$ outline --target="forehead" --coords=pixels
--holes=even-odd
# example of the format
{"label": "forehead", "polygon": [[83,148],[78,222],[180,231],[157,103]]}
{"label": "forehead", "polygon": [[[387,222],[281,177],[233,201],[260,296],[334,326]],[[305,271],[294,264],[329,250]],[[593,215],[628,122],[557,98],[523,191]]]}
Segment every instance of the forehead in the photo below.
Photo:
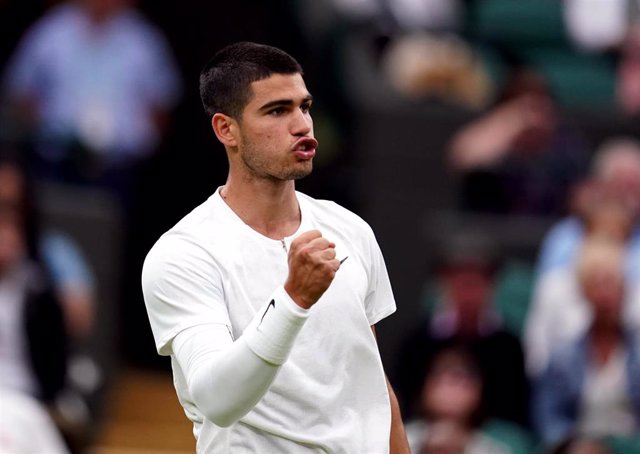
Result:
{"label": "forehead", "polygon": [[307,89],[303,78],[301,74],[296,73],[294,74],[275,74],[265,79],[252,82],[251,85],[252,96],[247,106],[257,108],[268,102],[276,100],[286,100],[299,101],[306,98],[310,95]]}

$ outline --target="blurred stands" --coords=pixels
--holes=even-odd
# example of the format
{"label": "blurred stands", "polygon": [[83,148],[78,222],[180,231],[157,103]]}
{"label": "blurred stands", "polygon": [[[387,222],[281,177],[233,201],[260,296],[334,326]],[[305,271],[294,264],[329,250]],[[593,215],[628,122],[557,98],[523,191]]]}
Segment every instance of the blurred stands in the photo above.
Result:
{"label": "blurred stands", "polygon": [[75,240],[84,253],[95,275],[97,304],[94,324],[87,338],[77,345],[74,354],[86,360],[78,362],[70,371],[72,381],[77,382],[80,390],[87,394],[91,412],[101,417],[105,400],[105,394],[120,364],[117,351],[120,328],[118,324],[119,312],[118,302],[122,297],[122,276],[121,262],[122,238],[121,210],[114,198],[107,192],[97,189],[89,190],[76,188],[54,183],[42,183],[36,188],[43,224],[65,233]]}
{"label": "blurred stands", "polygon": [[[422,99],[408,99],[394,91],[378,68],[378,30],[364,29],[345,36],[338,48],[341,79],[353,119],[352,136],[358,207],[362,215],[372,224],[385,255],[396,295],[402,309],[381,327],[383,357],[389,363],[393,363],[400,331],[415,318],[417,307],[410,302],[419,301],[426,267],[432,259],[433,245],[438,243],[453,230],[469,227],[488,232],[504,244],[509,255],[533,265],[542,238],[556,218],[490,215],[461,212],[457,206],[459,185],[447,169],[446,154],[448,142],[455,131],[482,113],[441,103],[427,102]],[[636,117],[626,115],[612,104],[606,109],[583,109],[569,103],[562,103],[560,113],[565,120],[583,133],[591,151],[610,136],[624,134],[638,137],[640,133]],[[511,28],[526,36],[526,23],[513,19]],[[553,24],[560,25],[560,12],[555,10]],[[588,98],[592,89],[584,88],[579,96]],[[540,32],[546,28],[548,22],[542,21],[546,25],[538,27]],[[503,17],[502,22],[506,25],[510,21]],[[537,23],[535,16],[528,19]]]}

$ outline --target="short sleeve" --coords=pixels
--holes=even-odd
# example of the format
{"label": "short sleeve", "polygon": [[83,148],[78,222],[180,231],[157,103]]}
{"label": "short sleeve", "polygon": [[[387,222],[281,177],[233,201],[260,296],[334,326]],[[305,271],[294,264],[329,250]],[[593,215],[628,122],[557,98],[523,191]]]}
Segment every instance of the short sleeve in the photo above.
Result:
{"label": "short sleeve", "polygon": [[224,297],[223,278],[220,270],[210,252],[189,236],[182,234],[167,234],[157,242],[146,257],[142,273],[142,286],[144,298],[157,350],[160,355],[171,355],[171,342],[178,333],[190,327],[209,323],[231,325]]}
{"label": "short sleeve", "polygon": [[365,237],[367,240],[367,248],[369,268],[369,285],[365,301],[365,311],[370,325],[373,325],[395,312],[396,306],[390,281],[382,252],[371,228],[367,225],[367,234]]}

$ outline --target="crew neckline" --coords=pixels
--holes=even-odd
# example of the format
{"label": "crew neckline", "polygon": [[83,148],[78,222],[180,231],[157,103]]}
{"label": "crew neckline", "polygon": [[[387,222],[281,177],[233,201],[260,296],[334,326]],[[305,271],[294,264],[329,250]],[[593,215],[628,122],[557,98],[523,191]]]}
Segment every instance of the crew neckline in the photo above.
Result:
{"label": "crew neckline", "polygon": [[270,238],[256,230],[242,220],[238,215],[227,203],[222,196],[220,192],[224,186],[219,186],[216,190],[213,196],[218,204],[222,205],[224,210],[228,211],[229,216],[233,223],[238,225],[249,232],[255,237],[266,243],[277,246],[281,248],[284,247],[288,252],[291,242],[295,238],[305,231],[310,230],[309,222],[305,205],[299,196],[299,192],[295,191],[296,200],[297,200],[300,212],[300,223],[296,231],[289,235],[279,239]]}

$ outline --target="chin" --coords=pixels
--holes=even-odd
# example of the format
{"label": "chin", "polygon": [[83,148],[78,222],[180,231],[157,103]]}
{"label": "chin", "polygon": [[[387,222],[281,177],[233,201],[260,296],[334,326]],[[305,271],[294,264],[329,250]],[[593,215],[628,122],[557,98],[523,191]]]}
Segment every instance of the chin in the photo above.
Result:
{"label": "chin", "polygon": [[313,170],[311,164],[303,169],[297,169],[290,172],[287,178],[283,179],[290,180],[298,180],[306,177],[311,174]]}

